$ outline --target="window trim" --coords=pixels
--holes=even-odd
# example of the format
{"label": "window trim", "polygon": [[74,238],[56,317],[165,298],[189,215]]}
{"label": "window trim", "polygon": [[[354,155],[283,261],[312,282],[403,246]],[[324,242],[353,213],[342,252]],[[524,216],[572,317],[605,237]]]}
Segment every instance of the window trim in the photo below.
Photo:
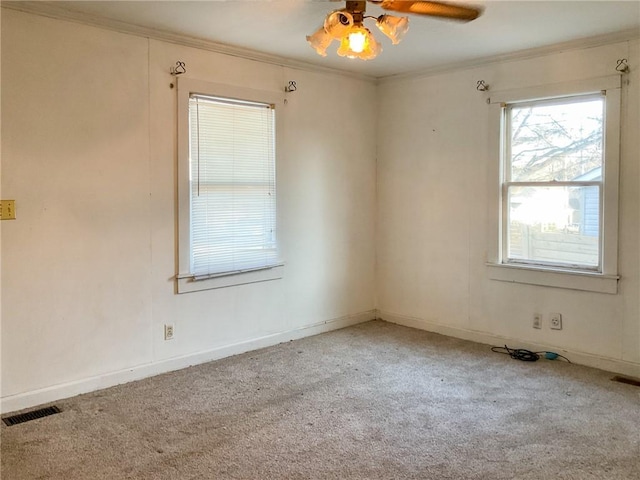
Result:
{"label": "window trim", "polygon": [[[488,173],[494,186],[490,194],[489,209],[489,245],[486,265],[489,278],[494,280],[613,294],[617,293],[618,277],[618,197],[620,148],[621,80],[619,75],[495,92],[488,101],[490,113],[490,158],[499,160],[492,162]],[[605,91],[605,135],[602,203],[601,272],[577,269],[544,266],[539,264],[507,263],[504,257],[504,245],[503,230],[504,220],[503,201],[505,176],[504,157],[506,146],[503,134],[504,104],[586,95]]]}
{"label": "window trim", "polygon": [[[280,262],[263,268],[199,277],[190,272],[190,211],[191,207],[189,179],[189,97],[193,94],[221,97],[275,105],[276,152],[281,152],[279,140],[282,129],[282,112],[278,110],[283,98],[276,92],[264,91],[186,78],[177,78],[177,124],[178,128],[177,175],[177,218],[178,237],[177,242],[177,266],[178,272],[175,278],[177,286],[177,294],[279,279],[284,275],[284,263]],[[276,237],[280,246],[278,234],[281,230],[278,197],[276,197]],[[278,163],[276,154],[276,180],[278,177]]]}

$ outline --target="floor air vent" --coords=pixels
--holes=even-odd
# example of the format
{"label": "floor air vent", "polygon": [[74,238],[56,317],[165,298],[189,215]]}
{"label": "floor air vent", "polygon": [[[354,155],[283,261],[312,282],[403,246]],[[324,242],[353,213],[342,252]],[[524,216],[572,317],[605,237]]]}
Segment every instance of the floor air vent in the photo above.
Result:
{"label": "floor air vent", "polygon": [[2,419],[7,426],[11,426],[22,423],[41,418],[61,412],[60,408],[54,406],[44,408],[20,414],[15,415],[8,417]]}
{"label": "floor air vent", "polygon": [[632,378],[619,376],[615,376],[610,380],[614,381],[631,385],[640,387],[640,380]]}

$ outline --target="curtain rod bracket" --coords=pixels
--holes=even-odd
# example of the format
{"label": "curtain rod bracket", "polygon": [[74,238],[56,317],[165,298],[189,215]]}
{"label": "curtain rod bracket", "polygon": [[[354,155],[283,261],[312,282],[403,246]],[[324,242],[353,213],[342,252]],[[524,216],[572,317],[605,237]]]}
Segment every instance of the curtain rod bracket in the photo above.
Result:
{"label": "curtain rod bracket", "polygon": [[173,76],[178,76],[182,74],[186,73],[186,66],[185,62],[179,61],[177,61],[175,66],[170,68],[170,74]]}
{"label": "curtain rod bracket", "polygon": [[489,90],[489,85],[484,82],[486,81],[482,80],[478,80],[480,81],[477,81],[476,90],[484,92]]}
{"label": "curtain rod bracket", "polygon": [[[170,74],[175,77],[176,77],[185,73],[186,73],[186,66],[185,62],[179,61],[177,61],[175,66],[170,68]],[[174,82],[170,83],[170,87],[172,90],[175,86]]]}
{"label": "curtain rod bracket", "polygon": [[628,61],[626,58],[622,58],[617,60],[616,71],[623,74],[629,73],[630,69],[629,64],[628,66]]}

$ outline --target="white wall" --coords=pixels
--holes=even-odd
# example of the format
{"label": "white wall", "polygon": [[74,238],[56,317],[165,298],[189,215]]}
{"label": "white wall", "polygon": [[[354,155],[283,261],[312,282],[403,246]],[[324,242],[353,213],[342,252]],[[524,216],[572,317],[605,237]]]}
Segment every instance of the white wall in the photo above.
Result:
{"label": "white wall", "polygon": [[[9,411],[287,339],[374,318],[375,148],[375,85],[371,82],[325,73],[299,71],[63,21],[3,9],[2,22],[2,197],[15,199],[18,219],[2,224],[2,410]],[[179,60],[186,62],[189,78],[282,92],[289,80],[297,80],[298,91],[287,95],[288,104],[280,110],[286,126],[278,161],[278,199],[283,228],[279,234],[287,267],[281,280],[180,295],[175,294],[176,252],[176,90],[170,88],[169,68]],[[175,339],[163,340],[163,323],[175,323]]]}
{"label": "white wall", "polygon": [[[547,348],[569,352],[575,361],[640,376],[639,250],[640,216],[640,180],[638,139],[640,98],[638,84],[639,44],[635,41],[555,53],[535,58],[497,62],[481,67],[386,82],[379,86],[378,174],[377,275],[378,308],[383,319],[483,342],[521,347]],[[498,159],[489,155],[489,109],[485,99],[494,91],[612,75],[618,58],[627,58],[633,67],[623,88],[620,200],[619,272],[621,277],[618,295],[613,295],[501,282],[489,279],[485,263],[488,257],[491,216],[498,213],[489,208],[498,181],[490,175]],[[548,315],[551,311],[563,314],[563,331],[549,330]],[[534,312],[545,314],[543,330],[534,330],[531,325]],[[483,79],[492,89],[486,94],[476,91],[476,82]]]}

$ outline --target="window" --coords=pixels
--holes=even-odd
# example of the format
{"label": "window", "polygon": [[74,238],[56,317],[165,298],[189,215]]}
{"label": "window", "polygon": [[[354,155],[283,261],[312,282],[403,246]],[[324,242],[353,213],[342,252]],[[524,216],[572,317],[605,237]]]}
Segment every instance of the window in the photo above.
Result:
{"label": "window", "polygon": [[571,85],[565,84],[500,94],[491,99],[497,112],[499,128],[500,187],[497,212],[499,211],[496,257],[489,267],[508,267],[512,270],[490,268],[493,279],[615,293],[617,289],[617,204],[620,84],[619,76]]}
{"label": "window", "polygon": [[503,163],[505,169],[502,195],[505,220],[503,231],[504,262],[601,271],[601,194],[603,186],[604,94],[591,95],[509,104],[505,105],[504,133],[505,151]]}
{"label": "window", "polygon": [[275,103],[268,94],[180,79],[179,90],[179,221],[180,226],[178,292],[192,291],[280,278],[281,272],[277,243],[276,184],[276,118]]}

